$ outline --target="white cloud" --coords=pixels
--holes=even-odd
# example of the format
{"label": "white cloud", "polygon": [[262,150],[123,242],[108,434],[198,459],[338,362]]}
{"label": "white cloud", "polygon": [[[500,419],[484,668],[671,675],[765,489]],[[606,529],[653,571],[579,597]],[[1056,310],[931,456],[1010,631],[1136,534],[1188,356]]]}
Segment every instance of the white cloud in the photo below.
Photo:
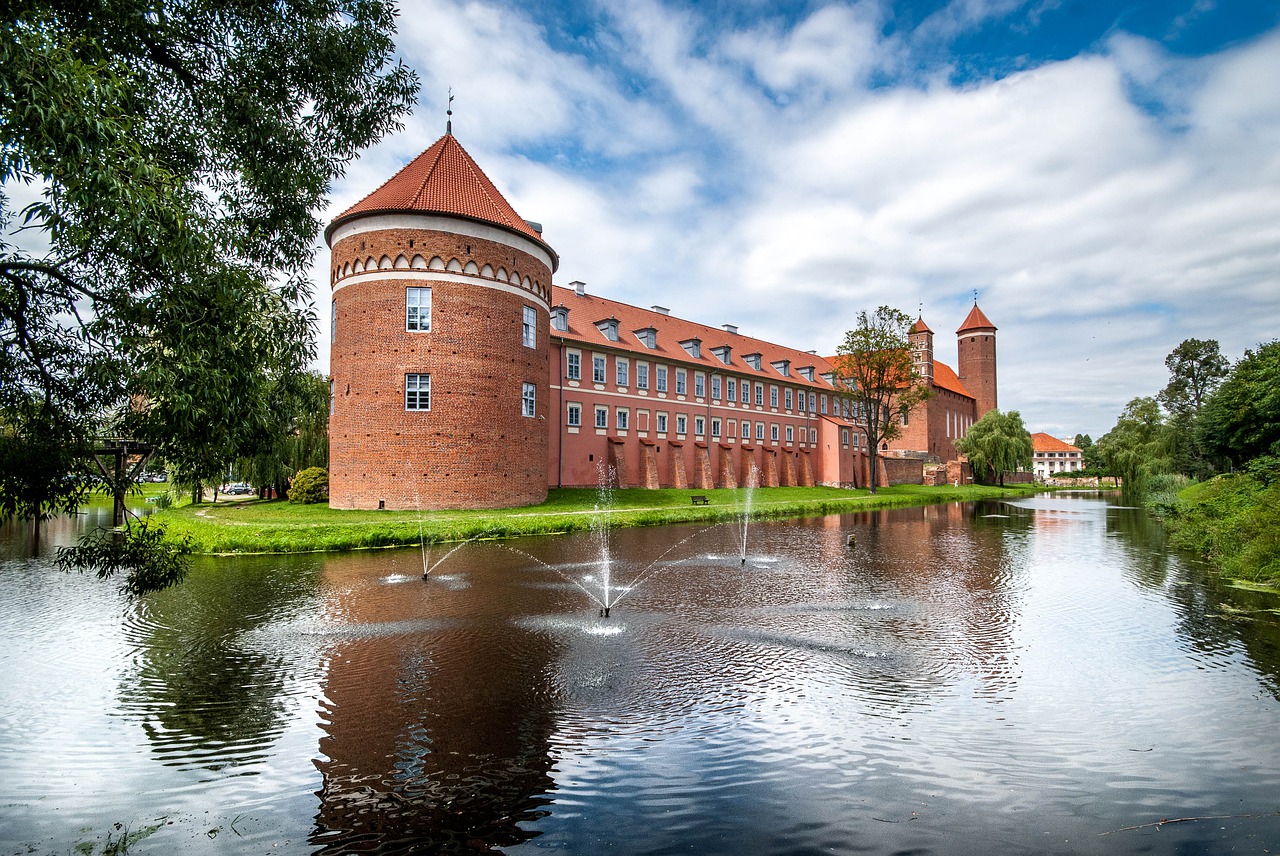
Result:
{"label": "white cloud", "polygon": [[[876,11],[864,6],[827,6],[788,29],[775,20],[722,33],[692,10],[647,1],[607,8],[586,53],[579,42],[552,45],[538,22],[498,4],[436,1],[402,27],[404,55],[418,68],[436,105],[421,107],[407,131],[367,154],[335,192],[334,214],[369,192],[443,131],[443,88],[451,82],[459,94],[454,131],[522,214],[541,222],[563,261],[557,283],[582,278],[597,293],[645,306],[661,302],[677,314],[710,324],[737,323],[744,333],[830,353],[859,310],[887,303],[914,312],[919,302],[938,337],[939,356],[953,363],[951,338],[978,290],[984,311],[1000,327],[1000,406],[1019,410],[1033,431],[1104,433],[1128,400],[1164,386],[1163,357],[1185,337],[1218,338],[1231,357],[1280,331],[1280,91],[1261,82],[1280,78],[1280,33],[1202,60],[1171,57],[1149,42],[1116,33],[1100,55],[1084,55],[993,81],[868,89],[868,70],[891,67],[910,46],[897,38],[877,41]],[[956,2],[929,24],[937,34],[954,33],[1008,9],[1006,3]]]}

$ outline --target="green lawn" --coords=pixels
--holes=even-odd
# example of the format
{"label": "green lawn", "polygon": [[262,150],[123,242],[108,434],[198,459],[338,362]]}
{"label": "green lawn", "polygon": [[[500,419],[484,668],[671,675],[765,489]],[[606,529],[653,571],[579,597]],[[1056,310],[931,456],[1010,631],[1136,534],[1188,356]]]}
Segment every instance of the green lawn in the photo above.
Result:
{"label": "green lawn", "polygon": [[[694,521],[715,521],[740,517],[745,510],[747,490],[612,490],[603,501],[600,492],[590,489],[552,489],[545,504],[520,508],[476,511],[366,511],[333,509],[323,504],[297,505],[282,501],[257,501],[204,503],[173,508],[153,516],[173,535],[189,535],[198,552],[219,554],[335,551],[394,546],[464,541],[472,538],[563,533],[590,528],[599,508],[613,527],[645,526]],[[752,517],[780,517],[847,512],[1021,495],[1037,490],[1030,485],[1004,488],[980,486],[928,487],[906,485],[880,489],[874,497],[867,491],[820,487],[755,489],[751,497]],[[705,507],[691,505],[692,495],[705,495],[709,501]]]}

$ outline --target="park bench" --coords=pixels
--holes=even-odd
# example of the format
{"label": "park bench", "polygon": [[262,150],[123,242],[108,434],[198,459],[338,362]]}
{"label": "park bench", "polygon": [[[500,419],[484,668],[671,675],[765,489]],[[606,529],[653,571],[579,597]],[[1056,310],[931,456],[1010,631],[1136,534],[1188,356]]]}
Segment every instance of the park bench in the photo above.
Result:
{"label": "park bench", "polygon": [[694,505],[708,505],[708,498],[704,495],[692,495],[691,498],[691,503]]}

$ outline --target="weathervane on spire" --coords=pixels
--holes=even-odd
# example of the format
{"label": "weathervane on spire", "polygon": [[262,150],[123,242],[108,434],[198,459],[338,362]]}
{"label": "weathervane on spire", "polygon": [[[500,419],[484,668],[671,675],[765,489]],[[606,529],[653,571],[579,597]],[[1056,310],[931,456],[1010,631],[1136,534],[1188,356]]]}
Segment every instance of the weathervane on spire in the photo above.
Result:
{"label": "weathervane on spire", "polygon": [[975,287],[974,292],[974,300],[975,306],[977,305],[978,301],[978,291]]}
{"label": "weathervane on spire", "polygon": [[451,136],[452,132],[451,122],[452,110],[452,104],[454,97],[451,86],[448,91],[448,98],[446,116],[447,114],[446,134]]}

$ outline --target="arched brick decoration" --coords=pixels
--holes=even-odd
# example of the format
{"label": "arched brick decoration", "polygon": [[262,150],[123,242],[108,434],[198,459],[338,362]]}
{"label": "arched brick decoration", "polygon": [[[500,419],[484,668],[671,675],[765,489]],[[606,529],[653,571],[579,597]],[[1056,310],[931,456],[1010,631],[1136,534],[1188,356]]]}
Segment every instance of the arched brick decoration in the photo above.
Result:
{"label": "arched brick decoration", "polygon": [[[372,194],[341,215],[325,230],[334,269],[344,272],[332,285],[337,326],[330,357],[335,394],[330,422],[330,505],[339,508],[479,508],[518,506],[544,502],[547,492],[550,323],[546,293],[482,277],[480,266],[516,265],[546,283],[559,261],[553,250],[520,218],[452,136],[446,135]],[[407,329],[407,292],[408,288],[430,289],[430,328]],[[408,398],[406,387],[408,375],[429,380],[429,394]],[[533,310],[532,347],[524,332],[526,310]],[[532,413],[528,413],[525,384],[532,385]]]}

